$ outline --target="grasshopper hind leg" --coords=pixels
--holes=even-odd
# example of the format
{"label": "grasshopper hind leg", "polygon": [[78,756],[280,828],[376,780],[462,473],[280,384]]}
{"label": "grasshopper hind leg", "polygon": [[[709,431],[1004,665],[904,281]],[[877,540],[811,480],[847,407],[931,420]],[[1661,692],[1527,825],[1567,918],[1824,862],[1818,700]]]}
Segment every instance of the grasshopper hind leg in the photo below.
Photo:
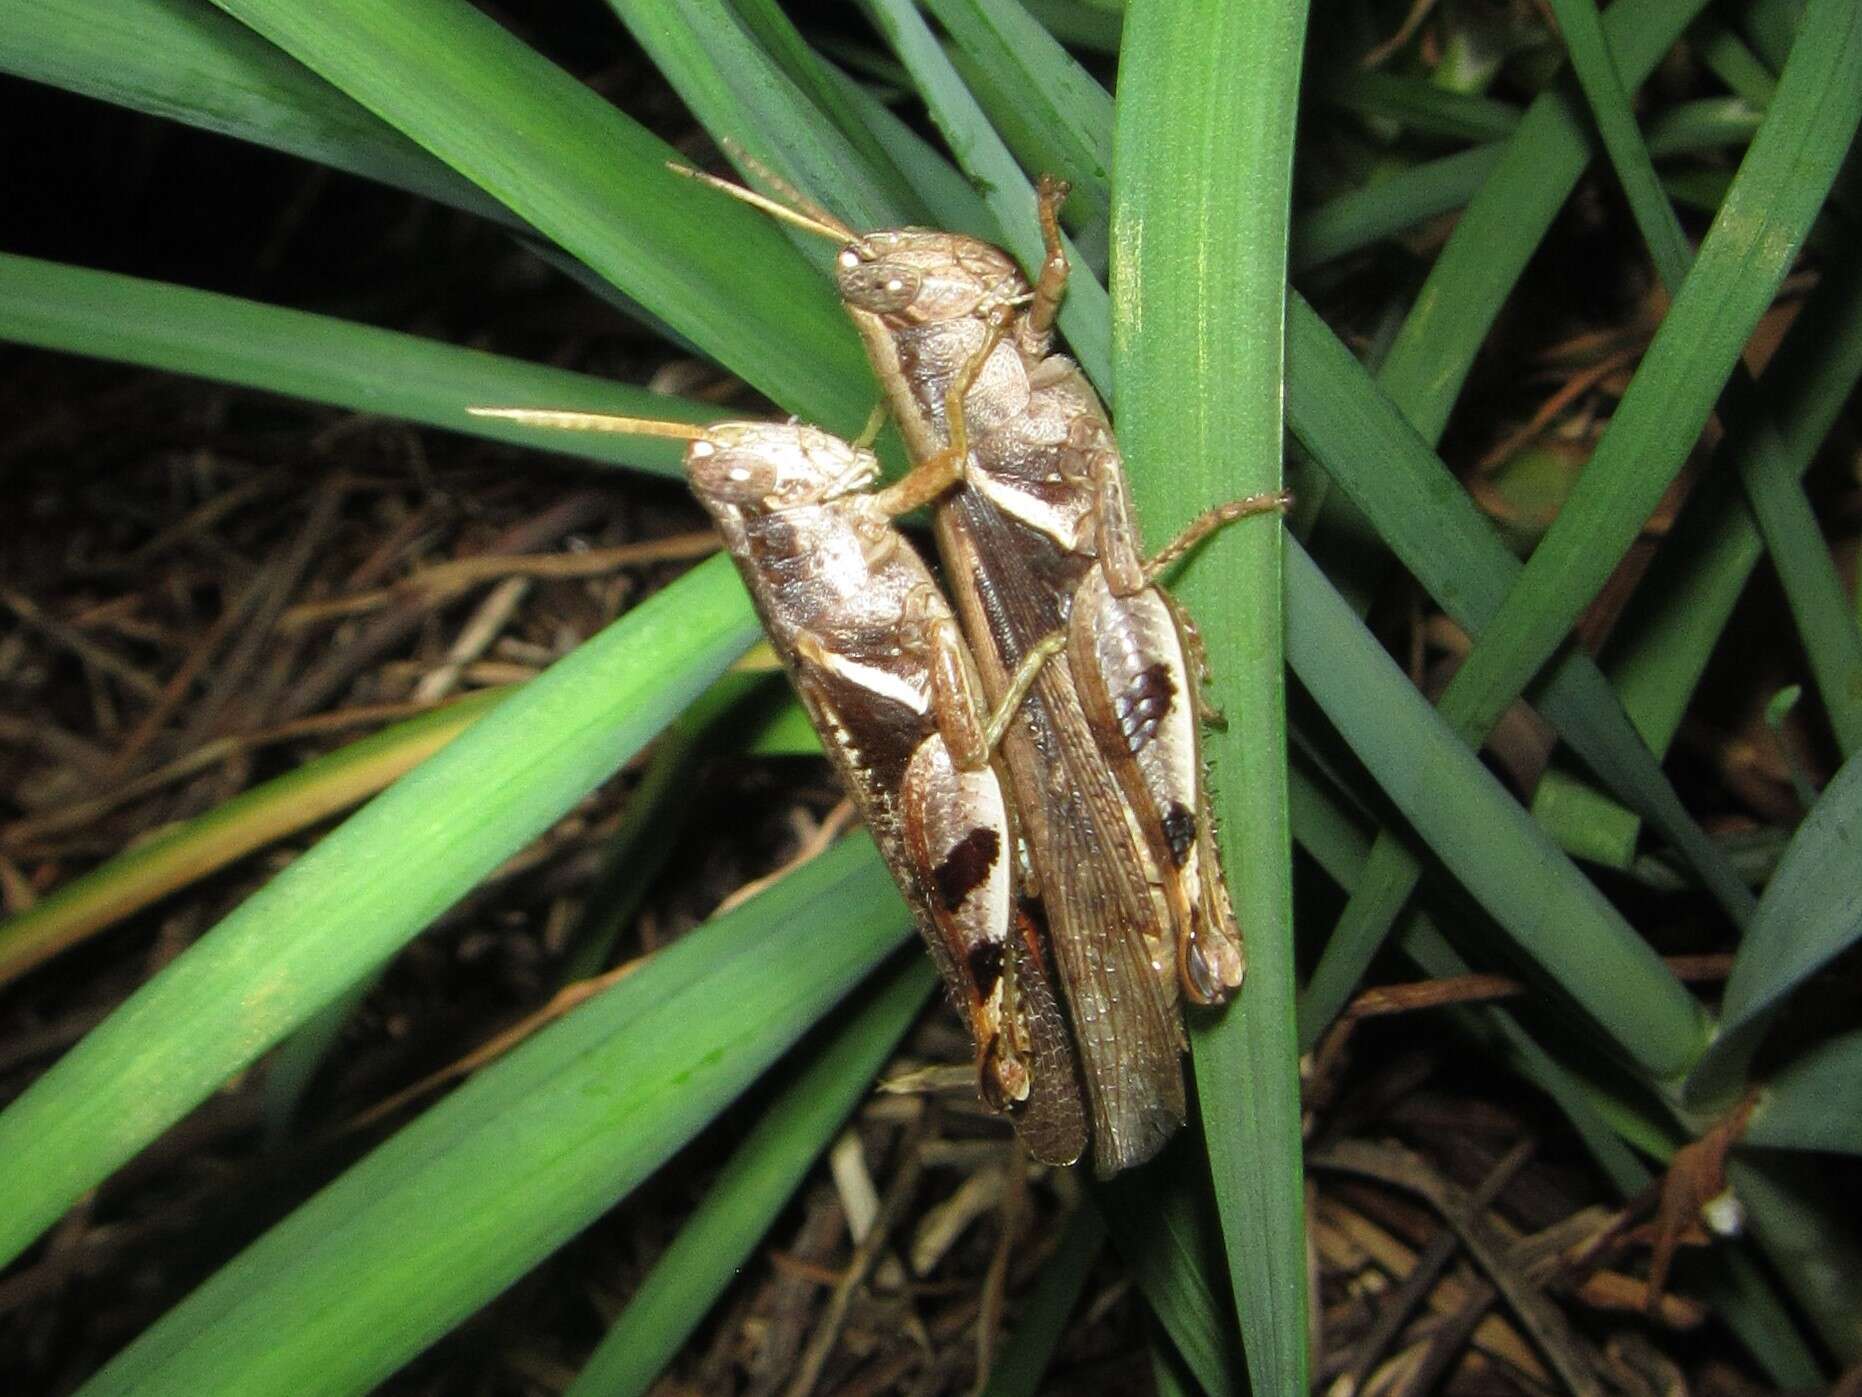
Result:
{"label": "grasshopper hind leg", "polygon": [[1178,976],[1183,993],[1195,1003],[1224,1002],[1239,985],[1245,968],[1241,944],[1217,857],[1202,776],[1199,685],[1178,613],[1163,591],[1150,586],[1131,596],[1118,596],[1105,572],[1096,570],[1080,586],[1070,618],[1070,663],[1101,748],[1144,835],[1174,925]]}

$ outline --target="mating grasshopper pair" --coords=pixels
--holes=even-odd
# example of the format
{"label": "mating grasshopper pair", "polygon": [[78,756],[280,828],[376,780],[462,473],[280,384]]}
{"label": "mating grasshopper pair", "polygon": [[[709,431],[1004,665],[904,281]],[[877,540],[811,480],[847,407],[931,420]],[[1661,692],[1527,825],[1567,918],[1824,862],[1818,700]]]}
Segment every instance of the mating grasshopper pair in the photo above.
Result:
{"label": "mating grasshopper pair", "polygon": [[[1073,361],[1049,351],[1067,270],[1055,217],[1066,188],[1043,180],[1040,213],[1048,257],[1034,285],[1000,249],[961,235],[914,229],[858,235],[816,209],[791,208],[701,175],[725,191],[842,243],[835,279],[918,466],[893,486],[870,492],[878,468],[871,452],[797,423],[666,429],[688,437],[687,478],[719,525],[776,648],[914,911],[953,998],[972,1026],[984,1099],[1010,1115],[1035,1158],[1070,1164],[1091,1145],[1102,1176],[1150,1158],[1185,1117],[1180,999],[1219,1004],[1241,984],[1244,954],[1217,858],[1199,754],[1201,654],[1194,630],[1154,580],[1159,570],[1223,522],[1285,507],[1280,495],[1237,501],[1207,515],[1154,560],[1141,558],[1117,447],[1100,403]],[[892,518],[929,503],[957,618]],[[643,428],[626,420],[510,409],[491,412],[543,424],[622,431]]]}

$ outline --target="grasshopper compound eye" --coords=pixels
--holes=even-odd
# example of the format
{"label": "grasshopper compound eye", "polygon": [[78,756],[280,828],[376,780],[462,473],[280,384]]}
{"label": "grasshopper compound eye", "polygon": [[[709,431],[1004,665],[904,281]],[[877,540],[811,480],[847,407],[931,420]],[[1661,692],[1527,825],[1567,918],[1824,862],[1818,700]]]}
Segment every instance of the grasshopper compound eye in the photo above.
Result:
{"label": "grasshopper compound eye", "polygon": [[841,253],[837,261],[837,282],[840,295],[850,306],[876,314],[894,314],[908,310],[918,297],[923,281],[919,268],[888,258],[871,259],[852,246]]}
{"label": "grasshopper compound eye", "polygon": [[750,512],[758,512],[782,506],[782,472],[778,464],[766,455],[722,445],[706,438],[692,441],[687,451],[685,464],[689,482],[695,494],[707,505],[723,505]]}

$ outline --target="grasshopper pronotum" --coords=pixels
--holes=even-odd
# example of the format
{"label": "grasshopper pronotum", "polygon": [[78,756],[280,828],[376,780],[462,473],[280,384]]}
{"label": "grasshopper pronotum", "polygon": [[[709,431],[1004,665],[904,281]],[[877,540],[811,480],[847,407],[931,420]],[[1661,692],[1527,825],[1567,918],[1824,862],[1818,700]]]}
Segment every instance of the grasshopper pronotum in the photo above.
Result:
{"label": "grasshopper pronotum", "polygon": [[[777,653],[914,913],[953,1001],[972,1027],[981,1092],[992,1108],[1009,1114],[1032,1156],[1046,1163],[1070,1164],[1084,1152],[1088,1131],[1077,1062],[1049,969],[1039,903],[1029,887],[1016,823],[991,756],[1007,714],[1018,701],[1014,683],[996,720],[985,719],[972,660],[951,610],[924,564],[869,487],[879,472],[872,452],[804,424],[738,422],[699,427],[596,415],[512,409],[472,409],[540,425],[688,438],[685,469],[692,490],[716,521]],[[1022,689],[1057,645],[1033,653]]]}
{"label": "grasshopper pronotum", "polygon": [[[946,576],[988,693],[998,700],[1035,647],[1056,630],[1068,634],[1068,663],[1041,672],[1002,747],[1045,903],[1093,1115],[1096,1168],[1106,1175],[1150,1157],[1183,1119],[1179,998],[1218,1004],[1241,984],[1244,950],[1218,862],[1199,752],[1201,653],[1193,627],[1153,580],[1162,568],[1222,522],[1286,507],[1282,494],[1238,501],[1207,514],[1154,560],[1142,559],[1117,446],[1098,398],[1073,361],[1049,351],[1067,271],[1055,217],[1066,188],[1043,180],[1039,211],[1048,253],[1033,286],[1004,252],[971,237],[917,228],[858,235],[821,211],[748,195],[757,206],[843,244],[836,266],[837,287],[864,341],[886,400],[919,467],[879,497],[892,511],[932,502]],[[699,176],[742,199],[738,186]]]}

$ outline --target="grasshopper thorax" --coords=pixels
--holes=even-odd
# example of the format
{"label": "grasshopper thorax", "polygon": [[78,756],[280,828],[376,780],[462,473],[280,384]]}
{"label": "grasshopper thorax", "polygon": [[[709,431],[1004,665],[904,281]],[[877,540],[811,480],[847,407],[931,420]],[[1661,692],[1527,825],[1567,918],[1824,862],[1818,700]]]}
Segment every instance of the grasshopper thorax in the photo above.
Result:
{"label": "grasshopper thorax", "polygon": [[881,316],[894,327],[919,326],[983,314],[999,305],[1013,303],[1027,294],[1027,285],[1018,266],[1000,249],[963,235],[933,230],[907,229],[869,234],[846,243],[836,261],[838,293],[851,308]]}
{"label": "grasshopper thorax", "polygon": [[747,514],[773,513],[823,504],[863,491],[876,480],[880,469],[874,453],[808,425],[745,422],[716,424],[688,446],[684,465],[692,489],[706,504],[728,506]]}

